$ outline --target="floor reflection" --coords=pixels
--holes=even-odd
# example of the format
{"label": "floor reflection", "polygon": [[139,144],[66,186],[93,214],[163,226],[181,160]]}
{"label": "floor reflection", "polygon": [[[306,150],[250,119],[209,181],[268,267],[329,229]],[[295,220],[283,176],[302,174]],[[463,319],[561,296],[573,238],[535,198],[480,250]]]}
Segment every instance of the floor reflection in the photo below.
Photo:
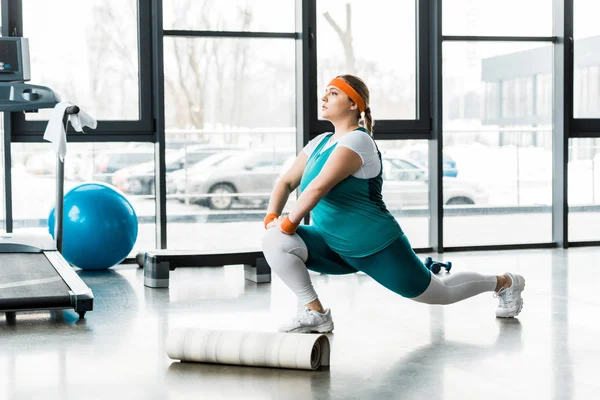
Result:
{"label": "floor reflection", "polygon": [[[79,399],[82,393],[90,393],[84,398],[173,399],[201,398],[370,399],[453,399],[498,397],[511,399],[548,398],[558,399],[595,398],[598,388],[595,377],[595,356],[600,354],[598,345],[600,302],[593,296],[574,289],[591,287],[598,267],[595,263],[600,249],[517,251],[477,254],[477,264],[482,272],[509,263],[528,279],[528,286],[524,293],[525,309],[518,319],[494,319],[492,299],[483,297],[457,306],[425,306],[388,296],[366,276],[315,277],[320,289],[331,298],[339,323],[334,334],[329,335],[332,348],[332,363],[329,371],[310,371],[187,363],[169,360],[163,347],[170,328],[184,325],[218,329],[269,331],[276,327],[275,316],[283,315],[295,306],[282,283],[276,279],[269,285],[259,285],[243,280],[243,268],[181,269],[174,271],[170,289],[144,288],[141,270],[129,268],[100,272],[78,272],[95,294],[94,310],[81,321],[73,310],[17,314],[13,322],[0,315],[0,375],[6,383],[0,390],[0,399]],[[452,255],[457,271],[462,259],[474,263],[473,253]],[[510,396],[496,390],[510,384]]]}

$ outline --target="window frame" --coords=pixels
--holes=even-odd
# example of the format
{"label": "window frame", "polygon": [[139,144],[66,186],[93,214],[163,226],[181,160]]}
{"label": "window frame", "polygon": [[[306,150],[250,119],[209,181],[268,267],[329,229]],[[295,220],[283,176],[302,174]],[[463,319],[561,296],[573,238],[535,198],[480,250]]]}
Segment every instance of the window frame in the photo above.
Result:
{"label": "window frame", "polygon": [[[136,22],[138,35],[138,68],[139,120],[98,120],[98,125],[96,129],[85,134],[74,131],[69,125],[69,142],[154,142],[156,138],[156,131],[153,105],[154,101],[152,70],[152,20],[150,6],[148,2],[137,0],[138,17]],[[11,139],[12,143],[27,142],[43,142],[42,136],[48,121],[27,121],[24,113],[11,113],[12,130]],[[8,10],[5,17],[3,12],[2,34],[8,36],[23,36],[23,17],[22,0],[2,0],[3,11]]]}
{"label": "window frame", "polygon": [[[568,38],[566,44],[570,51],[565,56],[570,67],[571,77],[564,83],[570,87],[571,97],[569,118],[570,126],[570,133],[569,138],[600,138],[600,117],[594,118],[575,118],[575,100],[574,96],[575,92],[575,53],[577,45],[574,39],[574,27],[576,22],[574,19],[574,0],[563,0],[565,8],[565,26],[567,27],[566,34]],[[587,69],[586,73],[591,72]],[[596,90],[600,91],[600,87]],[[600,86],[600,82],[597,83]]]}
{"label": "window frame", "polygon": [[[415,4],[417,21],[415,30],[416,44],[416,118],[412,120],[377,119],[373,135],[377,139],[392,140],[431,139],[432,119],[430,106],[431,102],[430,79],[430,40],[429,25],[430,21],[429,14],[430,9],[427,0],[414,0]],[[322,133],[332,131],[332,123],[318,118],[318,98],[317,89],[318,85],[317,78],[317,39],[318,35],[317,26],[316,0],[310,0],[310,15],[308,15],[309,26],[307,35],[310,41],[308,58],[310,71],[308,83],[310,90],[308,98],[308,115],[310,135],[311,139]]]}

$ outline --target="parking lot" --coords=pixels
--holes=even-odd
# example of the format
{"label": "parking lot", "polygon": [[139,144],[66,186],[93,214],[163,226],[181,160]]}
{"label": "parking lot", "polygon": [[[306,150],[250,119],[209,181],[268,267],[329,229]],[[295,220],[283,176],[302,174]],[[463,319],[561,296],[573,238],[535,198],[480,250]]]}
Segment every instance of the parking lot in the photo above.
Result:
{"label": "parking lot", "polygon": [[[176,249],[194,249],[215,251],[226,250],[233,243],[241,249],[256,250],[259,246],[265,209],[260,207],[238,206],[228,210],[217,211],[198,204],[186,204],[173,199],[167,201],[168,235],[169,247]],[[447,206],[444,222],[445,246],[454,246],[541,242],[551,242],[551,215],[548,207],[532,207],[524,211],[513,208],[462,206]],[[55,183],[53,176],[37,176],[18,169],[13,171],[13,177],[16,181],[13,208],[16,229],[24,227],[35,228],[46,225],[49,212],[54,205]],[[405,209],[391,209],[414,247],[429,247],[429,233],[427,207],[414,207]],[[140,220],[137,246],[133,250],[155,248],[155,199],[128,196]],[[570,240],[599,240],[600,236],[596,227],[600,221],[600,211],[570,213]],[[65,191],[81,182],[66,181]],[[28,187],[28,192],[24,194],[23,189]]]}

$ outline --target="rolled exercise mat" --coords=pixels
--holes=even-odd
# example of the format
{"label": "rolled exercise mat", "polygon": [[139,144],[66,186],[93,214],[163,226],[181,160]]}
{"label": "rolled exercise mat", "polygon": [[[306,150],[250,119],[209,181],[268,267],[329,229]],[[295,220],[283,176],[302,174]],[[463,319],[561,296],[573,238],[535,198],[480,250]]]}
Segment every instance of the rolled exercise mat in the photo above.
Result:
{"label": "rolled exercise mat", "polygon": [[166,351],[169,358],[186,362],[193,362],[223,364],[297,369],[314,370],[328,368],[330,359],[330,343],[327,335],[319,334],[252,332],[212,330],[204,330],[192,328],[179,328],[171,331],[167,337],[166,344]]}

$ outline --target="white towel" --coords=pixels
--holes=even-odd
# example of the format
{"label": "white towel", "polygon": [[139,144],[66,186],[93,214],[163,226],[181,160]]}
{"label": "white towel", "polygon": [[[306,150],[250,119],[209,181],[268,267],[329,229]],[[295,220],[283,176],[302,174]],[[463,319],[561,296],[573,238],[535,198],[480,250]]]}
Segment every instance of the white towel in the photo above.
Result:
{"label": "white towel", "polygon": [[[64,161],[66,154],[66,134],[65,127],[63,124],[63,118],[67,108],[74,105],[67,101],[60,101],[55,107],[47,125],[43,138],[48,141],[53,143],[55,152],[59,155],[61,161]],[[68,120],[76,131],[86,133],[82,130],[84,126],[88,126],[94,130],[97,126],[97,121],[80,108],[79,114],[68,115]]]}

